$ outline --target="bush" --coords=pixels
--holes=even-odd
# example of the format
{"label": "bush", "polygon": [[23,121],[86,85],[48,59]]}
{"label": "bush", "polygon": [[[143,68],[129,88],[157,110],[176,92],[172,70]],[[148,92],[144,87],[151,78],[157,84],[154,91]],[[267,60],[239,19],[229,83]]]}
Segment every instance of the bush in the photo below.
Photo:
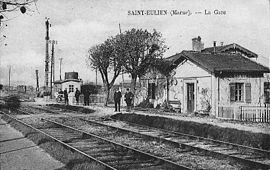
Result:
{"label": "bush", "polygon": [[146,108],[154,108],[154,105],[151,103],[150,103],[148,98],[144,100],[136,106],[139,106],[137,107]]}
{"label": "bush", "polygon": [[18,109],[20,106],[20,100],[18,96],[16,96],[12,95],[14,96],[9,96],[4,99],[6,104],[6,107],[9,109],[13,109],[11,110]]}

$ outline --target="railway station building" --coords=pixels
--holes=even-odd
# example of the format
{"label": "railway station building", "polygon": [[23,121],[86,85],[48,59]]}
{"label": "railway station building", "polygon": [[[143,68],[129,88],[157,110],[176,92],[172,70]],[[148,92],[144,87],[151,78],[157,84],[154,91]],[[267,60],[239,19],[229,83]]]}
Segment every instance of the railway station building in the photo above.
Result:
{"label": "railway station building", "polygon": [[79,78],[78,72],[65,72],[65,75],[64,80],[58,80],[54,82],[54,86],[53,89],[54,93],[59,92],[62,90],[63,92],[66,88],[69,95],[72,99],[72,100],[69,101],[73,101],[75,94],[76,88],[81,91],[81,86],[83,82],[82,79]]}
{"label": "railway station building", "polygon": [[154,107],[161,105],[166,102],[179,109],[183,113],[208,113],[217,117],[230,118],[239,117],[243,107],[256,106],[263,106],[269,102],[269,79],[266,75],[270,72],[269,68],[256,62],[257,55],[249,50],[237,44],[233,44],[218,46],[214,43],[213,47],[203,49],[203,45],[200,37],[192,39],[193,50],[188,51],[184,51],[164,59],[169,63],[170,75],[166,76],[161,73],[158,68],[151,68],[147,74],[141,78],[140,85],[138,92],[140,96],[137,103],[139,103],[146,99],[153,103]]}

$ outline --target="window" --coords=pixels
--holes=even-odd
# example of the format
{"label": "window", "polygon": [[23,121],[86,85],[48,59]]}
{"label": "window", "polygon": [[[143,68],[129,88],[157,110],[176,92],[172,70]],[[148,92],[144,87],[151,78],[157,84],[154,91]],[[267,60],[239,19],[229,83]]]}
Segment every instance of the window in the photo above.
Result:
{"label": "window", "polygon": [[243,88],[244,84],[242,83],[235,83],[235,101],[243,101]]}
{"label": "window", "polygon": [[251,103],[251,84],[249,83],[230,83],[230,101],[233,102],[243,102],[245,101],[247,103]]}
{"label": "window", "polygon": [[74,92],[74,85],[69,85],[69,92]]}

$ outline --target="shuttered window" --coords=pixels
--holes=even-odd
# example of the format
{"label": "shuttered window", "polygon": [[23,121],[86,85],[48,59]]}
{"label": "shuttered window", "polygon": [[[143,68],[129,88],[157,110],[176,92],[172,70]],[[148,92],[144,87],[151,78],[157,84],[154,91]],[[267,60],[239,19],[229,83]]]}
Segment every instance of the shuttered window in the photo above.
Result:
{"label": "shuttered window", "polygon": [[[251,84],[249,83],[230,83],[230,101],[233,102],[244,102],[244,101],[247,103],[251,103]],[[245,100],[244,99],[245,96]]]}
{"label": "shuttered window", "polygon": [[244,84],[242,83],[235,83],[235,101],[244,101],[243,95],[244,91],[243,92],[244,88]]}

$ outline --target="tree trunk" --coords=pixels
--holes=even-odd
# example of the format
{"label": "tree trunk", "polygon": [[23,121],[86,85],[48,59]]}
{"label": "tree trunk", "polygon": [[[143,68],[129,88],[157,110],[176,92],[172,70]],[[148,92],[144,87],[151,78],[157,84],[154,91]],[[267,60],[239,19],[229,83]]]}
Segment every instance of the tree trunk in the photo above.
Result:
{"label": "tree trunk", "polygon": [[167,102],[169,102],[169,89],[170,87],[169,78],[170,77],[166,76],[166,80],[167,86],[166,85],[167,95]]}
{"label": "tree trunk", "polygon": [[108,104],[110,93],[110,88],[107,83],[105,86],[104,84],[105,90],[105,97],[104,106],[108,106]]}
{"label": "tree trunk", "polygon": [[136,90],[136,85],[137,75],[132,75],[131,84],[131,89],[130,89],[133,94],[135,94]]}
{"label": "tree trunk", "polygon": [[136,91],[136,85],[137,75],[132,75],[131,84],[131,90],[129,90],[133,93],[134,97],[132,101],[132,105],[134,106],[135,95]]}

